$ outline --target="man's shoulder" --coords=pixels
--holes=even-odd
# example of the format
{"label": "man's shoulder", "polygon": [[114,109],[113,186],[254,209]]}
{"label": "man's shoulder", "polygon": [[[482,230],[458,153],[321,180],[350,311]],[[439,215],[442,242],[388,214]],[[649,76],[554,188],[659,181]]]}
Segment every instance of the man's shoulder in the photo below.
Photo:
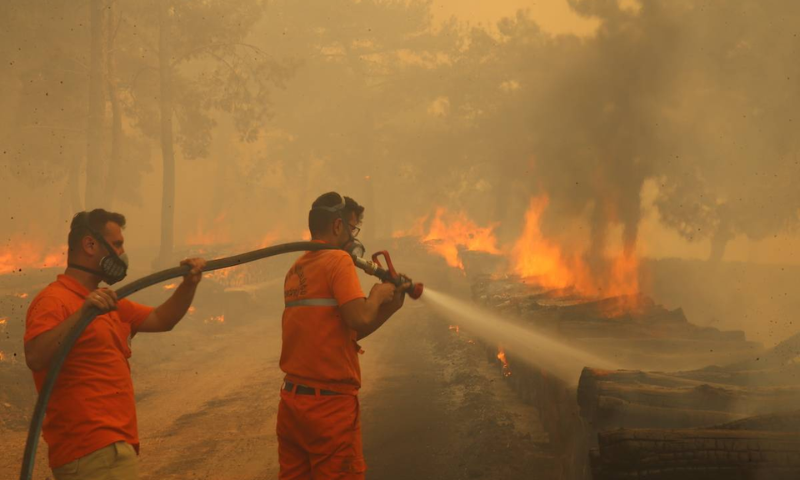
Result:
{"label": "man's shoulder", "polygon": [[350,260],[352,259],[349,253],[341,249],[326,249],[322,250],[308,252],[299,259],[295,264],[296,265],[305,262],[337,262],[346,259]]}
{"label": "man's shoulder", "polygon": [[45,300],[52,300],[53,302],[64,303],[71,293],[67,288],[58,281],[54,281],[38,292],[31,302],[32,305],[39,303]]}
{"label": "man's shoulder", "polygon": [[27,314],[28,318],[40,316],[49,312],[66,311],[70,310],[69,290],[57,282],[53,282],[40,291],[33,299],[28,307]]}

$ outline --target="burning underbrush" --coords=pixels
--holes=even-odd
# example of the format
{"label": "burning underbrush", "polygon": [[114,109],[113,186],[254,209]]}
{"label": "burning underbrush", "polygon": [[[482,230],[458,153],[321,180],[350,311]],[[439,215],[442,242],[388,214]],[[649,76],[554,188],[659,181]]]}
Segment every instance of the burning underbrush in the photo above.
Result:
{"label": "burning underbrush", "polygon": [[[615,316],[625,313],[640,313],[645,306],[641,304],[641,286],[643,275],[635,245],[625,245],[615,250],[610,247],[596,251],[598,246],[573,240],[569,242],[546,236],[542,230],[543,218],[549,204],[548,196],[542,195],[531,199],[519,237],[509,245],[500,245],[495,235],[496,223],[480,227],[463,212],[453,212],[439,207],[434,215],[420,218],[411,229],[394,233],[395,239],[413,238],[429,252],[444,258],[447,264],[466,273],[490,273],[499,278],[511,276],[539,291],[544,292],[555,301],[569,302],[575,299],[582,301],[616,298],[605,306],[609,309],[606,316]],[[598,242],[603,246],[612,243],[604,239]]]}

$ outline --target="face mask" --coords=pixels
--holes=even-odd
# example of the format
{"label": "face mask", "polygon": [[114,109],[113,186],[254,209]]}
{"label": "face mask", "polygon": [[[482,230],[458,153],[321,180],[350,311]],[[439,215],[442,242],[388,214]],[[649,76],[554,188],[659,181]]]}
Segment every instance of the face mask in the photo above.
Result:
{"label": "face mask", "polygon": [[102,236],[90,229],[90,234],[106,248],[108,255],[101,258],[99,266],[100,270],[96,270],[70,263],[67,263],[69,267],[88,272],[98,276],[108,285],[112,285],[121,281],[126,277],[129,263],[127,254],[117,255],[115,251]]}
{"label": "face mask", "polygon": [[366,252],[365,247],[362,242],[357,239],[351,237],[351,241],[346,245],[345,250],[347,250],[350,255],[359,258],[363,258]]}

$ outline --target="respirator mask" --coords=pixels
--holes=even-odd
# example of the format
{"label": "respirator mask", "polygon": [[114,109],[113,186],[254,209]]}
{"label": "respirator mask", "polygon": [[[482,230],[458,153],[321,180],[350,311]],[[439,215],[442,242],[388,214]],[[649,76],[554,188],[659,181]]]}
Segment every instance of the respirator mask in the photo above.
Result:
{"label": "respirator mask", "polygon": [[99,270],[92,269],[79,265],[68,263],[68,267],[74,268],[80,270],[99,276],[106,284],[111,285],[123,280],[126,276],[129,263],[127,254],[117,255],[115,249],[107,242],[103,236],[87,225],[90,235],[104,246],[108,254],[100,259]]}

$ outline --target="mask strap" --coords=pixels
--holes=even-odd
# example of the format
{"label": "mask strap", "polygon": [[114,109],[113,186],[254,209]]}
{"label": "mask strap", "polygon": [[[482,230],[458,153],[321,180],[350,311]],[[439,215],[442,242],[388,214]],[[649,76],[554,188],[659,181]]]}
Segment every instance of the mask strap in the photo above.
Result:
{"label": "mask strap", "polygon": [[79,270],[101,277],[105,277],[104,276],[103,272],[96,270],[92,269],[79,265],[70,262],[66,265],[70,268],[73,268]]}

